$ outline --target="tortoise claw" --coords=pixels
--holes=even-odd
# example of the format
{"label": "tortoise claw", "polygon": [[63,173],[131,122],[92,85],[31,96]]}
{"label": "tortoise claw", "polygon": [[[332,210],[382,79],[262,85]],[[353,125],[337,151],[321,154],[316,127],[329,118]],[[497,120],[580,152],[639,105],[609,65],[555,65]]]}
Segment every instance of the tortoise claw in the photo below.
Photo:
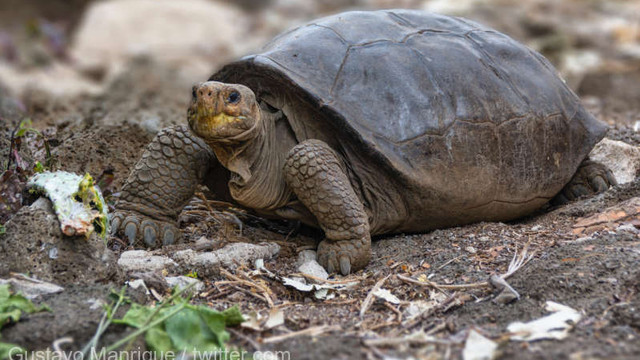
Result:
{"label": "tortoise claw", "polygon": [[153,219],[132,211],[122,210],[117,210],[111,218],[111,235],[116,236],[120,235],[131,246],[141,246],[149,248],[155,248],[164,245],[168,245],[176,243],[179,239],[181,235],[177,227],[173,224],[158,220]]}
{"label": "tortoise claw", "polygon": [[135,222],[131,221],[125,226],[124,233],[128,241],[129,246],[130,245],[134,245],[136,240],[137,230],[137,225]]}
{"label": "tortoise claw", "polygon": [[590,195],[592,192],[586,186],[579,184],[577,184],[573,186],[572,191],[575,198],[578,198],[584,196]]}
{"label": "tortoise claw", "polygon": [[110,235],[114,237],[117,233],[122,222],[123,216],[122,214],[115,214],[111,219],[111,224]]}
{"label": "tortoise claw", "polygon": [[597,192],[595,193],[600,193],[606,191],[609,187],[607,180],[604,179],[600,176],[599,176],[589,179],[590,184],[592,188]]}
{"label": "tortoise claw", "polygon": [[586,159],[580,166],[572,179],[552,201],[552,205],[562,205],[579,198],[604,192],[612,186],[618,185],[610,169],[599,163]]}
{"label": "tortoise claw", "polygon": [[174,226],[169,225],[165,225],[163,232],[164,232],[163,239],[163,245],[170,245],[175,243],[178,237],[177,230]]}
{"label": "tortoise claw", "polygon": [[146,246],[152,248],[156,246],[156,241],[158,233],[158,226],[152,221],[147,219],[142,222],[143,235],[143,239]]}
{"label": "tortoise claw", "polygon": [[328,273],[333,273],[339,270],[341,274],[346,276],[355,271],[362,269],[368,264],[371,255],[369,246],[362,246],[365,240],[342,240],[334,241],[326,239],[319,244],[317,252],[318,256],[318,262],[326,269]]}
{"label": "tortoise claw", "polygon": [[340,267],[340,271],[342,275],[347,275],[351,272],[351,268],[350,259],[346,256],[341,256],[339,260]]}

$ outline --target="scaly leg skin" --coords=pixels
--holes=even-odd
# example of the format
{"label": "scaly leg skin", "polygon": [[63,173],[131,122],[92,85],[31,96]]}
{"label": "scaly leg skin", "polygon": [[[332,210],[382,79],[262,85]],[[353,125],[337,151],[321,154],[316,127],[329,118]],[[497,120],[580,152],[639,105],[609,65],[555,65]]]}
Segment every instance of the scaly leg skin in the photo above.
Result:
{"label": "scaly leg skin", "polygon": [[285,180],[299,199],[314,215],[325,233],[326,239],[318,245],[318,255],[319,263],[330,273],[338,270],[344,275],[363,268],[369,263],[371,256],[371,242],[368,218],[362,203],[355,193],[343,168],[341,161],[336,153],[324,142],[317,140],[307,140],[297,145],[289,152],[284,169]]}
{"label": "scaly leg skin", "polygon": [[162,129],[148,146],[124,185],[119,199],[116,204],[116,210],[111,219],[112,235],[123,234],[129,245],[142,245],[153,248],[174,243],[181,237],[176,218],[192,197],[198,184],[201,184],[208,169],[216,160],[212,150],[199,138],[192,134],[186,126],[174,126]]}
{"label": "scaly leg skin", "polygon": [[606,166],[586,158],[581,164],[573,178],[551,202],[555,205],[562,205],[581,197],[600,193],[606,191],[609,187],[617,185],[617,182],[611,171]]}

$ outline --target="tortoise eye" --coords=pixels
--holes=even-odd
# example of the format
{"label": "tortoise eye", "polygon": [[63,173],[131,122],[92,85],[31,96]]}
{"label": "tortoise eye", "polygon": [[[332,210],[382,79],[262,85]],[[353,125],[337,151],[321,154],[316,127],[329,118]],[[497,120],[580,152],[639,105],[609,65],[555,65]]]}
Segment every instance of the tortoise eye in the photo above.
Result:
{"label": "tortoise eye", "polygon": [[230,93],[227,98],[227,102],[233,104],[237,103],[240,99],[240,94],[236,91],[234,91]]}

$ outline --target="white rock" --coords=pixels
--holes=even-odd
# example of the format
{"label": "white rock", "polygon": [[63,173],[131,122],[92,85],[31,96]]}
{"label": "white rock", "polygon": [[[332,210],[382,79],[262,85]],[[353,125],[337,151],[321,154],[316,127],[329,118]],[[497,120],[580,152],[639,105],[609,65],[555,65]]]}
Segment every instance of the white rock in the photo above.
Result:
{"label": "white rock", "polygon": [[301,273],[323,279],[324,280],[328,279],[329,275],[327,272],[316,260],[317,256],[316,252],[312,250],[305,250],[300,252],[298,256],[298,271]]}
{"label": "white rock", "polygon": [[174,64],[180,68],[205,64],[211,69],[245,51],[248,36],[245,32],[249,27],[248,17],[235,7],[217,2],[202,0],[109,0],[92,3],[81,20],[70,51],[73,61],[83,69],[93,71],[102,70],[108,73],[120,68],[122,64],[135,57],[142,56],[149,56],[159,61]]}
{"label": "white rock", "polygon": [[474,330],[470,330],[463,351],[463,360],[490,360],[496,358],[496,351],[498,347],[497,343],[483,336]]}
{"label": "white rock", "polygon": [[400,299],[391,293],[388,289],[380,288],[379,288],[372,294],[379,298],[390,303],[395,304],[400,304]]}
{"label": "white rock", "polygon": [[255,244],[245,243],[231,243],[223,248],[215,251],[207,252],[197,252],[193,250],[186,250],[175,252],[171,258],[181,265],[186,268],[208,268],[222,265],[229,267],[235,267],[237,263],[247,263],[255,261],[257,259],[267,259],[276,255],[280,251],[280,246],[274,243]]}
{"label": "white rock", "polygon": [[141,250],[133,250],[129,251],[126,251],[122,253],[117,263],[123,271],[128,272],[141,271],[139,272],[157,271],[174,268],[178,265],[175,261],[165,256],[158,256],[149,251]]}
{"label": "white rock", "polygon": [[69,65],[54,63],[50,66],[46,68],[37,68],[25,70],[7,63],[0,61],[0,78],[5,86],[9,89],[12,94],[18,97],[23,97],[28,91],[36,91],[45,93],[53,98],[62,99],[73,98],[83,94],[94,95],[102,93],[104,89],[101,85],[85,78]]}
{"label": "white rock", "polygon": [[147,295],[151,294],[143,279],[134,279],[136,280],[127,281],[126,284],[133,289],[139,289],[145,293]]}
{"label": "white rock", "polygon": [[625,184],[634,180],[636,173],[640,167],[640,149],[621,141],[617,141],[605,138],[594,147],[589,156],[591,160],[601,163],[610,168],[619,184]]}
{"label": "white rock", "polygon": [[271,329],[279,326],[284,324],[285,320],[284,313],[282,309],[279,309],[275,308],[270,311],[268,320],[265,322],[264,327],[266,329]]}
{"label": "white rock", "polygon": [[197,279],[185,276],[177,276],[173,277],[165,277],[167,284],[172,288],[176,287],[181,290],[192,284],[196,284],[190,289],[190,293],[197,293],[203,290],[205,286],[203,282]]}
{"label": "white rock", "polygon": [[0,279],[0,285],[6,284],[10,284],[13,291],[22,294],[29,299],[34,299],[42,295],[57,293],[62,292],[64,288],[55,284],[34,279],[19,275],[21,278]]}

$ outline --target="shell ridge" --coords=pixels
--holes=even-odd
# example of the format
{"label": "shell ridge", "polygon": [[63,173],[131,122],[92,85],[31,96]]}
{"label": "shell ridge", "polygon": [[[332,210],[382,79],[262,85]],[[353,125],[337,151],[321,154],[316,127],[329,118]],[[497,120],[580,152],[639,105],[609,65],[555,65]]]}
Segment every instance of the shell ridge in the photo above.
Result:
{"label": "shell ridge", "polygon": [[[494,74],[510,88],[513,92],[519,96],[522,101],[526,104],[529,109],[531,108],[530,102],[522,93],[513,83],[508,75],[499,70],[499,67],[496,66],[496,62],[491,54],[490,54],[478,44],[478,42],[468,35],[464,36],[470,41],[475,49],[484,55],[491,64],[490,68]],[[499,73],[503,76],[498,76]]]}
{"label": "shell ridge", "polygon": [[335,77],[332,83],[331,90],[330,88],[329,94],[331,98],[330,102],[333,103],[333,93],[336,85],[345,65],[350,53],[350,52],[354,45],[349,45],[346,50],[341,63],[339,67]]}
{"label": "shell ridge", "polygon": [[411,142],[420,138],[429,136],[434,137],[445,137],[447,132],[455,125],[458,123],[465,123],[473,125],[483,125],[490,124],[493,128],[497,128],[499,125],[491,121],[485,121],[475,122],[467,120],[461,119],[456,118],[448,125],[440,131],[436,132],[431,132],[425,133],[406,139],[398,141],[391,140],[384,138],[388,141],[396,145],[400,145],[406,143]]}
{"label": "shell ridge", "polygon": [[351,45],[341,34],[334,29],[328,26],[314,23],[313,24],[309,24],[311,27],[311,25],[322,28],[326,29],[332,32],[344,43],[348,45]]}
{"label": "shell ridge", "polygon": [[261,54],[257,55],[256,55],[254,59],[259,57],[267,59],[268,61],[272,63],[276,66],[299,77],[304,78],[304,76],[303,75],[296,72],[280,63],[271,57],[267,55]]}
{"label": "shell ridge", "polygon": [[411,22],[400,15],[392,11],[385,11],[386,14],[399,25],[402,26],[409,28],[414,28],[417,26]]}
{"label": "shell ridge", "polygon": [[461,37],[464,36],[447,30],[429,29],[422,29],[406,35],[400,42],[401,43],[406,43],[411,38],[415,36],[421,35],[425,33],[444,34],[448,34],[448,35]]}
{"label": "shell ridge", "polygon": [[[424,64],[424,68],[429,78],[429,80],[433,86],[436,93],[440,95],[440,100],[444,100],[447,96],[445,92],[442,89],[439,83],[435,79],[431,70],[426,64],[427,60],[424,54],[423,54],[412,46],[407,44],[408,47],[413,53],[417,55],[420,60]],[[441,101],[441,103],[446,104],[451,113],[455,113],[453,106],[449,106],[449,102]],[[438,119],[439,125],[443,125],[439,122],[445,119]],[[454,119],[455,122],[455,116]]]}

